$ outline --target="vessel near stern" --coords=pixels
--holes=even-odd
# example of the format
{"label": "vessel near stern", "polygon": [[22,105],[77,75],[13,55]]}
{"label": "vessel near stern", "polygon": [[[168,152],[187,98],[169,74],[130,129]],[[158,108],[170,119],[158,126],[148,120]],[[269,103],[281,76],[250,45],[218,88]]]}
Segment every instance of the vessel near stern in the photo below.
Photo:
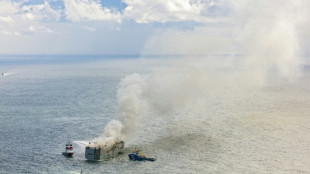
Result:
{"label": "vessel near stern", "polygon": [[61,153],[65,156],[68,157],[72,157],[74,152],[73,153],[73,149],[72,142],[68,141],[66,144],[65,152]]}

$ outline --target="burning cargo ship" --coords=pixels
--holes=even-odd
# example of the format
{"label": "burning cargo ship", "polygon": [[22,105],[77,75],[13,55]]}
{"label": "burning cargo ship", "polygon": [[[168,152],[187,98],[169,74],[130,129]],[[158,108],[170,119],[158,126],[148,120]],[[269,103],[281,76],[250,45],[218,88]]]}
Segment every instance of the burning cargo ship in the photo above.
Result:
{"label": "burning cargo ship", "polygon": [[93,144],[89,144],[85,149],[85,156],[87,160],[95,161],[99,161],[103,160],[108,159],[117,155],[124,147],[124,141],[117,141],[112,145],[104,145],[104,146]]}

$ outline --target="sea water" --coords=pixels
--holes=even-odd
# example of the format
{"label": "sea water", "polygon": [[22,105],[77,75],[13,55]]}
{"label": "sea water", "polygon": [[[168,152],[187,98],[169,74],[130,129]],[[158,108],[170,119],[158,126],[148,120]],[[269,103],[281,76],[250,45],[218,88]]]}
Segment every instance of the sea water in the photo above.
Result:
{"label": "sea water", "polygon": [[[84,156],[84,147],[74,143],[74,154],[72,159],[62,156],[67,141],[90,141],[103,133],[105,127],[110,120],[117,118],[117,91],[121,80],[132,73],[149,74],[158,67],[167,66],[167,60],[160,58],[116,57],[84,56],[32,57],[7,57],[3,56],[0,62],[3,74],[0,78],[0,173],[156,173],[310,173],[310,87],[310,72],[307,67],[303,68],[303,76],[293,82],[281,82],[269,84],[249,92],[224,90],[218,95],[201,100],[191,101],[196,105],[179,110],[171,110],[167,112],[158,112],[150,110],[143,112],[139,119],[139,127],[131,140],[127,142],[123,153],[109,160],[97,162],[88,162]],[[156,158],[156,162],[141,162],[129,161],[128,154],[136,148],[149,157]]]}

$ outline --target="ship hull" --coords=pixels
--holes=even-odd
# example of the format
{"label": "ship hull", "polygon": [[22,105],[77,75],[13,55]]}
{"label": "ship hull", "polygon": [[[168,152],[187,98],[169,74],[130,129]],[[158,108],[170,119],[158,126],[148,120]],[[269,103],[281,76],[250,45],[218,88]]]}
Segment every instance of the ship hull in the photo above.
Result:
{"label": "ship hull", "polygon": [[106,160],[110,158],[114,157],[119,154],[124,147],[124,142],[122,141],[114,144],[113,146],[109,147],[89,147],[89,146],[85,148],[85,157],[87,160],[94,161],[99,161]]}
{"label": "ship hull", "polygon": [[73,153],[71,153],[63,152],[62,154],[67,157],[71,158],[73,155]]}

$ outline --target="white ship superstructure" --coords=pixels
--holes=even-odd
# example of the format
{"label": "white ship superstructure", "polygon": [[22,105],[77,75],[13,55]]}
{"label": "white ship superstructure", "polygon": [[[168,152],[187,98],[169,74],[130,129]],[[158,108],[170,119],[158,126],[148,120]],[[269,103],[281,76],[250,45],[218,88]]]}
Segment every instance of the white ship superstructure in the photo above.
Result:
{"label": "white ship superstructure", "polygon": [[74,152],[73,153],[73,149],[72,142],[67,142],[66,145],[65,152],[61,153],[65,156],[68,157],[72,157]]}

